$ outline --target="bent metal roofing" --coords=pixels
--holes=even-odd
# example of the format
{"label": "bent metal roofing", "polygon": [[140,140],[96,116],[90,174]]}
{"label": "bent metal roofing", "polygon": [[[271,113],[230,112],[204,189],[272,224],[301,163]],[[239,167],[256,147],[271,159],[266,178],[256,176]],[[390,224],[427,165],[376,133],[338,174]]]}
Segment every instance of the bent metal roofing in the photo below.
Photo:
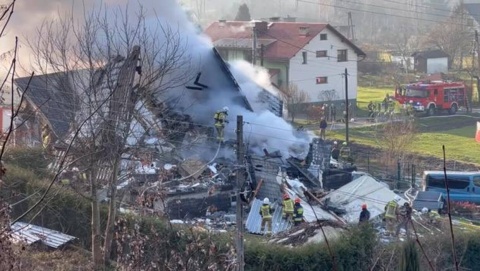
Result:
{"label": "bent metal roofing", "polygon": [[24,242],[29,245],[34,244],[32,243],[40,242],[48,246],[53,248],[57,248],[77,238],[72,236],[53,230],[31,224],[26,223],[22,222],[17,222],[11,225],[12,235],[13,239],[20,242]]}

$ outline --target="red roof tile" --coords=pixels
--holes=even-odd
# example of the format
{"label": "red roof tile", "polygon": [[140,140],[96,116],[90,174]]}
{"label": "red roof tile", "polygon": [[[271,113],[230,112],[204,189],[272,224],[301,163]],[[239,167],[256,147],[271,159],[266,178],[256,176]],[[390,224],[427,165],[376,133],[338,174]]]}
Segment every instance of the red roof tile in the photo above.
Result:
{"label": "red roof tile", "polygon": [[[257,39],[273,39],[277,41],[269,44],[265,47],[264,57],[267,59],[286,60],[290,59],[294,56],[325,28],[327,28],[342,38],[360,55],[366,55],[362,51],[336,30],[328,24],[291,22],[273,22],[268,24],[268,30],[263,32],[257,31]],[[252,39],[252,28],[249,26],[250,22],[229,21],[225,22],[214,22],[204,31],[214,42],[218,40],[227,38],[242,39]],[[301,35],[299,29],[303,27],[308,27],[308,35]]]}

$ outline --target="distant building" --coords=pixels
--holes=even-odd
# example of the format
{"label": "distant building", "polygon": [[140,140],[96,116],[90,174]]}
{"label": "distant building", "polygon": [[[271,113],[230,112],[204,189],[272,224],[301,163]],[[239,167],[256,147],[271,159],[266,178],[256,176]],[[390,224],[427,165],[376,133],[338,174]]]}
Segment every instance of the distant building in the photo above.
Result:
{"label": "distant building", "polygon": [[416,52],[411,55],[414,59],[414,63],[415,71],[421,73],[426,73],[430,74],[435,73],[447,73],[449,66],[449,55],[441,50],[430,50],[428,51]]}
{"label": "distant building", "polygon": [[315,103],[324,101],[323,91],[331,93],[333,89],[336,97],[328,97],[328,100],[344,100],[345,81],[342,76],[347,67],[349,75],[348,79],[349,97],[353,102],[357,98],[357,60],[365,58],[366,54],[359,48],[329,24],[289,22],[281,22],[276,19],[271,22],[262,21],[248,22],[227,21],[223,20],[213,23],[204,31],[211,39],[225,61],[244,60],[249,62],[253,61],[252,51],[253,47],[253,26],[255,26],[256,36],[256,65],[260,65],[269,70],[271,82],[281,88],[287,87],[291,83],[297,84],[298,88],[308,93],[311,102]]}

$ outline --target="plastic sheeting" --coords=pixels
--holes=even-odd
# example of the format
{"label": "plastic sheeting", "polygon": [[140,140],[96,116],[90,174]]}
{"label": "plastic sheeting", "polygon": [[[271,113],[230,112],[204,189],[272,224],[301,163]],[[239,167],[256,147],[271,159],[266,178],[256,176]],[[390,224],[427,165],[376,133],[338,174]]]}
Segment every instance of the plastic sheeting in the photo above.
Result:
{"label": "plastic sheeting", "polygon": [[[345,209],[347,214],[342,217],[349,223],[357,223],[360,215],[362,204],[367,204],[367,207],[370,212],[370,220],[384,213],[384,207],[389,201],[393,200],[396,195],[393,191],[389,189],[387,185],[376,180],[372,176],[365,175],[343,186],[327,195],[325,199],[329,199],[331,205]],[[401,205],[406,202],[403,198],[399,203]]]}

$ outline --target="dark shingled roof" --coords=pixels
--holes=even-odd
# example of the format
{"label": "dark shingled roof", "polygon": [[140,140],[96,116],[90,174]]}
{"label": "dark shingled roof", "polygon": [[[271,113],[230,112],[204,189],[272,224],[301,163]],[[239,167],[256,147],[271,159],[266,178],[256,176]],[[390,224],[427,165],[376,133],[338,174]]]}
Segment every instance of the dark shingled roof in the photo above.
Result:
{"label": "dark shingled roof", "polygon": [[[25,93],[25,97],[38,108],[38,109],[46,118],[50,122],[52,131],[58,138],[64,137],[68,132],[70,125],[74,118],[74,109],[76,106],[76,95],[67,78],[67,73],[55,73],[53,74],[33,76],[27,91]],[[24,77],[15,79],[16,86],[25,91],[25,90],[31,77]]]}
{"label": "dark shingled roof", "polygon": [[424,51],[416,52],[412,54],[412,57],[419,58],[431,59],[432,58],[442,58],[449,57],[449,55],[443,51],[441,50],[427,50],[429,51]]}

